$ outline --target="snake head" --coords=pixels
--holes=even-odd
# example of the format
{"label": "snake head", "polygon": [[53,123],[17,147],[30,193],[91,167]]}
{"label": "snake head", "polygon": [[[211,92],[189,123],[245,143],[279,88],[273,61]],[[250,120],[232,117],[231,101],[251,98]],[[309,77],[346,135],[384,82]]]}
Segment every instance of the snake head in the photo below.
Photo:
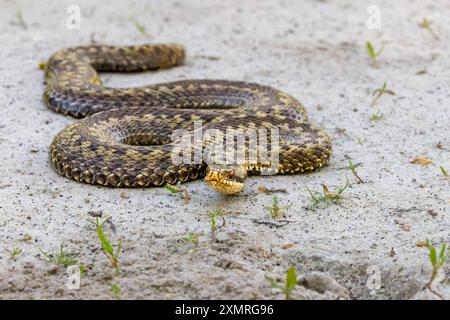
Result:
{"label": "snake head", "polygon": [[247,171],[245,167],[241,165],[227,165],[209,164],[207,168],[206,173],[204,180],[211,188],[223,194],[228,195],[237,194],[243,189],[247,175]]}

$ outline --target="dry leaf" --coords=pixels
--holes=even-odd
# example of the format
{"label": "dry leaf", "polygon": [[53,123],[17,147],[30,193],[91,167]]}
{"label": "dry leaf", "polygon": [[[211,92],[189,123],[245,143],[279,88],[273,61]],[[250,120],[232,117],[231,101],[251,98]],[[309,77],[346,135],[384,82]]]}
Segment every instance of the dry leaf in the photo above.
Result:
{"label": "dry leaf", "polygon": [[323,190],[323,192],[326,197],[333,198],[338,198],[339,196],[339,194],[334,192],[331,192],[328,187],[324,184],[322,184]]}
{"label": "dry leaf", "polygon": [[293,247],[296,245],[293,243],[289,243],[282,245],[281,248],[284,249],[288,249]]}
{"label": "dry leaf", "polygon": [[425,247],[427,246],[427,242],[425,241],[421,241],[419,242],[418,242],[415,244],[417,248],[418,247]]}
{"label": "dry leaf", "polygon": [[331,193],[326,185],[322,184],[324,194],[327,195],[331,194]]}
{"label": "dry leaf", "polygon": [[430,159],[425,158],[421,157],[416,157],[415,159],[410,162],[410,163],[415,164],[423,165],[427,165],[432,163],[432,160]]}

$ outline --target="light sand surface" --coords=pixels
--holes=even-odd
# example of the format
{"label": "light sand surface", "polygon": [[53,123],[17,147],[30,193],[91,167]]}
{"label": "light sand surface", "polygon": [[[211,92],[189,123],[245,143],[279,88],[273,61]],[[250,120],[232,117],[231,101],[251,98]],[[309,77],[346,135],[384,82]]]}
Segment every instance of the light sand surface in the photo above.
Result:
{"label": "light sand surface", "polygon": [[[284,296],[270,287],[264,276],[282,279],[289,266],[295,266],[298,276],[304,278],[294,290],[293,298],[319,299],[328,298],[377,299],[439,298],[424,287],[432,272],[427,249],[415,245],[429,238],[436,246],[450,241],[450,179],[445,177],[439,166],[450,172],[450,64],[449,1],[261,1],[107,1],[0,1],[0,6],[0,268],[0,298],[46,299],[57,298],[116,298],[112,285],[122,288],[120,298],[280,299]],[[175,42],[187,46],[186,65],[166,71],[128,75],[101,74],[106,85],[121,87],[192,78],[215,78],[251,81],[273,86],[298,98],[307,108],[312,121],[324,128],[333,138],[333,156],[329,166],[318,172],[305,175],[251,177],[243,193],[236,197],[224,197],[213,192],[201,181],[185,184],[192,199],[186,205],[181,196],[162,188],[142,189],[111,189],[79,184],[57,175],[49,165],[48,150],[53,137],[74,119],[52,112],[43,102],[44,79],[38,64],[60,48],[93,43],[120,45]],[[121,272],[118,276],[102,251],[96,232],[88,221],[90,211],[101,212],[114,223],[115,232],[105,223],[105,233],[114,245],[120,241],[124,249],[119,256]],[[68,271],[48,261],[43,253],[56,253],[62,244],[66,252],[76,254],[76,266],[83,264],[85,269],[78,291],[67,287]],[[336,191],[348,177],[350,183],[342,203],[313,208],[306,187],[320,192],[323,184]],[[281,221],[271,219],[264,208],[272,204],[272,196],[258,191],[258,186],[287,189],[287,193],[277,193],[281,205],[290,205]],[[381,30],[371,30],[366,27],[367,7],[373,2],[381,8]],[[80,6],[82,17],[80,30],[69,30],[66,25],[68,5]],[[209,211],[222,207],[226,223],[211,239]],[[445,298],[450,298],[450,284],[444,273],[449,270],[447,263],[432,287]],[[372,65],[366,49],[366,41],[371,41],[376,48],[384,46],[376,68]],[[385,82],[395,95],[384,94],[375,106],[371,106],[371,93]],[[180,239],[188,232],[204,232],[195,251]],[[418,25],[424,16],[430,20],[438,40]],[[348,168],[349,159],[358,165],[356,170],[365,183],[359,183]],[[418,156],[431,159],[434,164],[418,165],[409,163]],[[384,116],[377,121],[370,119],[377,111]],[[13,248],[19,248],[21,253],[11,258]],[[135,22],[146,28],[143,35]],[[309,288],[300,285],[309,279]]]}

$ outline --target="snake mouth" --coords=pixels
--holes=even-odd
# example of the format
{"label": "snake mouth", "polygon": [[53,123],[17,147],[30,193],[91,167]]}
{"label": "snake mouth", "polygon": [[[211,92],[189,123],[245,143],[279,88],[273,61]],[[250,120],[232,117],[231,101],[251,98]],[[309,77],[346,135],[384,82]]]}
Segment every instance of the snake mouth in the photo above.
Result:
{"label": "snake mouth", "polygon": [[243,188],[245,184],[244,182],[245,177],[239,171],[240,175],[236,175],[236,172],[233,170],[220,170],[208,167],[204,180],[212,189],[220,193],[227,195],[231,195],[239,193]]}

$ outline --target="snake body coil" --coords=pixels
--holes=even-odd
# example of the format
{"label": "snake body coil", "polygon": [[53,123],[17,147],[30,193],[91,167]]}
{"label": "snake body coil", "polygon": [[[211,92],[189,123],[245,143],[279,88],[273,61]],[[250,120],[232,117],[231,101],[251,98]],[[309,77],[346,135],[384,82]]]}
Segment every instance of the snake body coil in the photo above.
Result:
{"label": "snake body coil", "polygon": [[207,182],[218,191],[225,193],[235,193],[242,189],[243,180],[247,174],[259,174],[264,164],[260,159],[254,163],[245,163],[239,167],[215,167],[204,162],[196,163],[173,163],[171,156],[172,149],[171,134],[178,129],[193,130],[194,121],[202,121],[203,129],[278,129],[280,138],[278,152],[280,157],[275,171],[280,174],[298,173],[316,169],[325,165],[331,154],[331,144],[328,136],[319,128],[309,123],[303,106],[294,98],[273,88],[252,83],[218,80],[186,80],[134,88],[105,88],[96,71],[132,72],[169,68],[183,63],[185,55],[183,47],[176,45],[145,45],[128,47],[92,46],[63,49],[55,53],[45,65],[47,86],[43,95],[47,105],[55,111],[81,119],[62,130],[54,139],[50,148],[51,164],[59,174],[80,182],[115,187],[135,187],[158,186],[193,180],[206,176]]}

